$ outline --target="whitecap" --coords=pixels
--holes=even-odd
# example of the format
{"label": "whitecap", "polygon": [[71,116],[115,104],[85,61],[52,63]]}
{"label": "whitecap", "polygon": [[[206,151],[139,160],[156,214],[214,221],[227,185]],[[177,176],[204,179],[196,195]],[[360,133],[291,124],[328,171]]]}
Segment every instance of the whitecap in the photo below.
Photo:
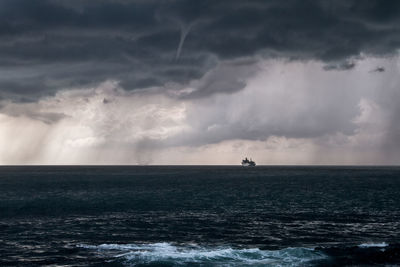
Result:
{"label": "whitecap", "polygon": [[325,259],[327,256],[320,251],[317,251],[311,248],[296,247],[277,250],[261,250],[257,248],[236,248],[219,246],[217,247],[207,247],[190,244],[184,245],[174,245],[170,243],[155,243],[151,244],[103,244],[95,246],[93,245],[80,245],[81,248],[90,249],[94,249],[101,253],[105,253],[121,261],[127,265],[146,264],[166,263],[174,265],[186,265],[191,264],[229,266],[295,266],[304,265],[312,261]]}
{"label": "whitecap", "polygon": [[383,242],[379,243],[365,243],[358,245],[358,247],[363,248],[367,248],[378,247],[382,248],[383,247],[387,247],[388,245],[387,243]]}

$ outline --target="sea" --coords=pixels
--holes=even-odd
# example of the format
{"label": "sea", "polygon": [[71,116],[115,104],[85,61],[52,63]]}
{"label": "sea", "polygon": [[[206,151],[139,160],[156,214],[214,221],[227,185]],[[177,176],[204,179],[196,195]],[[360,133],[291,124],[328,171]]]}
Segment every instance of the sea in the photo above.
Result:
{"label": "sea", "polygon": [[1,166],[0,171],[0,266],[400,266],[400,167],[308,166],[260,166],[252,167],[230,166]]}

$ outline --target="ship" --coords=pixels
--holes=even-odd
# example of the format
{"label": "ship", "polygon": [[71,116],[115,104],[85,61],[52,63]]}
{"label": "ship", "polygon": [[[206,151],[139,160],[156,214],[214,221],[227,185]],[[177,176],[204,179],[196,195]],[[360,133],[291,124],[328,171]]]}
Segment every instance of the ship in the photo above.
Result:
{"label": "ship", "polygon": [[246,157],[247,158],[243,159],[241,165],[243,166],[247,166],[245,167],[249,166],[252,167],[256,166],[256,164],[251,158],[250,160]]}

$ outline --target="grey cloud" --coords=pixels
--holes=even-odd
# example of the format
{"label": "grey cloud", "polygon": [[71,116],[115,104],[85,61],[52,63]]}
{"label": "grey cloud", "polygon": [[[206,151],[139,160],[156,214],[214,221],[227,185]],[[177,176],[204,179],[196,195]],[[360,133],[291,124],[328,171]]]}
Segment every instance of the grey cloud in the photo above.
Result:
{"label": "grey cloud", "polygon": [[252,76],[256,74],[258,69],[254,61],[245,59],[243,60],[227,61],[218,65],[207,73],[199,80],[192,81],[189,85],[194,90],[180,95],[181,98],[186,99],[199,98],[208,96],[214,93],[231,93],[236,92],[242,89],[246,86],[246,81]]}
{"label": "grey cloud", "polygon": [[348,70],[352,69],[357,65],[352,61],[346,61],[344,62],[339,63],[335,64],[332,64],[326,65],[323,67],[324,69],[329,71],[330,70]]}
{"label": "grey cloud", "polygon": [[384,72],[385,70],[385,68],[383,67],[378,67],[370,71],[373,72]]}
{"label": "grey cloud", "polygon": [[398,160],[400,156],[400,107],[399,102],[400,96],[399,83],[400,85],[399,72],[399,64],[397,67],[393,66],[396,63],[392,63],[393,65],[386,66],[384,73],[379,71],[379,75],[372,75],[381,80],[377,94],[376,92],[376,101],[380,106],[384,108],[387,117],[385,122],[386,126],[384,129],[384,136],[381,142],[381,157],[386,160],[386,164],[398,164]]}
{"label": "grey cloud", "polygon": [[38,111],[36,106],[33,104],[28,104],[26,105],[4,105],[4,107],[0,106],[0,112],[7,115],[14,117],[18,117],[23,116],[30,118],[34,120],[37,120],[47,124],[52,124],[66,117],[66,115],[61,113],[41,111]]}
{"label": "grey cloud", "polygon": [[[246,140],[264,140],[271,136],[284,136],[288,138],[307,138],[311,139],[339,133],[349,136],[354,135],[358,127],[353,120],[361,113],[358,106],[360,99],[360,92],[355,92],[354,87],[358,84],[358,80],[348,80],[351,74],[342,72],[335,75],[327,74],[315,64],[298,72],[282,73],[283,68],[274,70],[270,73],[265,68],[262,76],[258,77],[257,83],[236,94],[224,97],[215,96],[211,99],[197,99],[195,104],[188,112],[188,121],[191,130],[167,141],[172,145],[178,145],[197,146],[229,140],[241,139]],[[274,64],[284,66],[283,62]],[[370,74],[364,71],[363,76]]]}
{"label": "grey cloud", "polygon": [[[340,64],[363,53],[381,56],[394,53],[400,46],[400,2],[393,0],[310,1],[306,0],[272,1],[160,1],[121,1],[59,0],[55,1],[5,0],[0,2],[0,96],[18,101],[22,99],[36,99],[41,96],[51,94],[60,89],[97,84],[107,79],[118,80],[125,90],[165,85],[169,82],[177,83],[184,87],[206,75],[215,82],[200,84],[193,97],[202,97],[219,92],[234,92],[243,87],[243,81],[220,83],[209,77],[211,69],[218,69],[220,62],[261,56],[268,57],[279,57],[296,60],[324,60],[328,69],[348,70],[355,66],[351,63]],[[11,79],[1,74],[8,68],[14,68],[15,77]],[[183,41],[182,29],[191,25],[190,32]],[[48,68],[44,73],[41,68]]]}

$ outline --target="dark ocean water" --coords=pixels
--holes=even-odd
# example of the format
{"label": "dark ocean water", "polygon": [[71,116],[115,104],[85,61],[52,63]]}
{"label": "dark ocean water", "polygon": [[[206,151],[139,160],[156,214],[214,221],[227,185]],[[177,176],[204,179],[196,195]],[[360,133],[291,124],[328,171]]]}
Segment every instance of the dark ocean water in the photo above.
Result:
{"label": "dark ocean water", "polygon": [[251,168],[218,166],[214,167],[182,166],[156,167],[6,167],[0,167],[0,266],[254,266],[340,266],[395,265],[400,264],[400,167],[259,167]]}

